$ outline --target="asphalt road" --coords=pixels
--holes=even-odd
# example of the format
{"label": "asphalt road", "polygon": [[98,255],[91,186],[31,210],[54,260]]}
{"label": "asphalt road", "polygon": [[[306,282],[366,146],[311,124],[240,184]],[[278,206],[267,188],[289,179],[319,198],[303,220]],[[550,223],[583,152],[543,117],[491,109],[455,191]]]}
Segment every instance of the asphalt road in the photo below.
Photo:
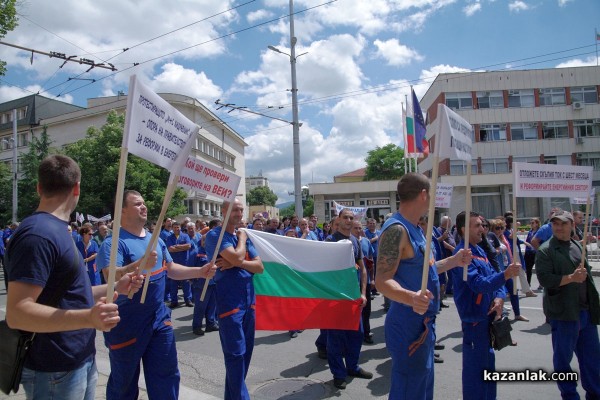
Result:
{"label": "asphalt road", "polygon": [[[314,343],[319,331],[309,330],[303,332],[295,339],[290,338],[287,332],[276,332],[262,331],[257,332],[254,352],[247,383],[253,399],[353,399],[357,400],[387,398],[390,385],[391,362],[385,347],[383,325],[386,317],[382,307],[383,297],[376,297],[373,302],[372,327],[375,345],[363,345],[360,362],[363,368],[374,373],[373,380],[352,379],[345,390],[335,390],[326,360],[318,359]],[[217,331],[209,333],[202,337],[194,336],[191,327],[191,308],[181,307],[173,310],[172,319],[176,334],[181,382],[180,398],[197,400],[223,398],[224,364]],[[521,371],[526,369],[552,371],[550,327],[546,323],[541,307],[542,297],[540,292],[536,298],[520,298],[521,312],[530,322],[513,322],[513,339],[518,342],[518,347],[509,347],[495,354],[497,370]],[[453,400],[461,398],[461,373],[462,367],[460,322],[452,299],[446,299],[450,307],[445,309],[437,316],[437,339],[447,347],[440,352],[445,363],[435,364],[435,399]],[[555,382],[512,382],[498,384],[498,398],[523,399],[537,399],[560,398]],[[97,361],[101,376],[96,398],[102,398],[107,374],[110,370],[107,351],[99,333],[97,341]],[[6,297],[4,282],[0,282],[0,317],[4,316]],[[17,395],[12,395],[10,399],[23,399],[22,391]],[[600,278],[595,276],[596,285],[600,288]],[[573,362],[574,370],[578,370],[576,357]],[[146,399],[147,395],[142,390],[141,399]],[[538,286],[534,276],[533,289]],[[579,385],[579,392],[584,396],[583,391]],[[143,378],[139,384],[143,389]]]}

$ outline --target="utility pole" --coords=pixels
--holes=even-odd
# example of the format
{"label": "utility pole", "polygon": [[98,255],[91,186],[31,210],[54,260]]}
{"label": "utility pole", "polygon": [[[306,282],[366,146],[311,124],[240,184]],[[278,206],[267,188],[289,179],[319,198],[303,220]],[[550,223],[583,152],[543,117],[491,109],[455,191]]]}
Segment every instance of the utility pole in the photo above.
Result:
{"label": "utility pole", "polygon": [[293,152],[294,174],[294,185],[295,207],[295,212],[300,220],[303,216],[301,180],[300,150],[299,135],[299,125],[297,88],[296,73],[296,62],[295,47],[297,40],[294,33],[294,17],[293,0],[289,0],[290,27],[290,42],[291,46],[290,55],[291,72],[292,90],[291,88],[292,96],[293,130]]}

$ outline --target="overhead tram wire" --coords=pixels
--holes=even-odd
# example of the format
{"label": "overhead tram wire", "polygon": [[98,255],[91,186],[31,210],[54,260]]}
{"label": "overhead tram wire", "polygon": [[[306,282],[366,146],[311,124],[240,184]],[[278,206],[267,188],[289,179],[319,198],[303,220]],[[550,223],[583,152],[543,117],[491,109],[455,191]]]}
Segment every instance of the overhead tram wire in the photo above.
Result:
{"label": "overhead tram wire", "polygon": [[[63,95],[71,93],[74,91],[81,89],[99,81],[100,81],[131,69],[137,66],[181,52],[189,49],[195,47],[206,44],[249,30],[289,17],[289,13],[280,17],[267,21],[220,36],[204,42],[175,51],[137,63],[131,66],[109,74],[99,78],[94,82],[84,85],[79,88],[61,94]],[[318,5],[294,12],[294,15],[303,13],[311,10],[320,7],[339,1],[340,0],[332,0]]]}

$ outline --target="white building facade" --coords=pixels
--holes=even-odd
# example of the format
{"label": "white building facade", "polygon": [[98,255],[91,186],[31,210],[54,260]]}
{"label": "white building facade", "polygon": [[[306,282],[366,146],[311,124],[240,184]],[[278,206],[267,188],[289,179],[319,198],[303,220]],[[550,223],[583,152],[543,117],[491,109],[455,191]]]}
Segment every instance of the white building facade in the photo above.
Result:
{"label": "white building facade", "polygon": [[[433,151],[438,124],[436,118],[438,103],[446,104],[474,126],[472,174],[472,198],[473,210],[482,212],[485,216],[493,217],[511,209],[512,201],[512,162],[520,162],[593,166],[593,187],[600,187],[600,107],[598,95],[600,91],[600,66],[514,71],[439,74],[419,104],[428,115],[427,137]],[[459,160],[440,160],[439,168],[440,182],[454,184],[454,190],[451,209],[447,211],[453,216],[464,209],[465,202],[466,164]],[[518,219],[537,217],[545,218],[552,207],[558,206],[569,210],[569,198],[542,199],[532,198],[519,198],[517,203]],[[421,160],[418,166],[419,172],[431,174],[433,156]]]}

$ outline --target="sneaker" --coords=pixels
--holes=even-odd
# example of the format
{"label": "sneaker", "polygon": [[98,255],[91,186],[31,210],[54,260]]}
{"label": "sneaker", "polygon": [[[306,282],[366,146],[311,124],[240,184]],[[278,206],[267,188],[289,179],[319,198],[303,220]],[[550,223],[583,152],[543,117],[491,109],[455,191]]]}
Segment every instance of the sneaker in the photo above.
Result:
{"label": "sneaker", "polygon": [[343,379],[338,379],[334,378],[333,383],[335,387],[342,390],[346,388],[347,384],[345,380]]}
{"label": "sneaker", "polygon": [[317,349],[318,355],[318,357],[321,359],[327,360],[327,352],[326,348],[319,348]]}
{"label": "sneaker", "polygon": [[348,376],[350,376],[363,379],[371,379],[373,378],[373,374],[364,370],[364,369],[361,368],[357,371],[348,371]]}
{"label": "sneaker", "polygon": [[205,330],[205,332],[208,332],[219,331],[219,326],[217,325],[213,325],[211,326],[207,326]]}
{"label": "sneaker", "polygon": [[194,304],[190,301],[189,300],[185,302],[185,306],[188,307],[194,307]]}
{"label": "sneaker", "polygon": [[178,303],[172,302],[167,306],[171,309],[174,309],[178,307]]}
{"label": "sneaker", "polygon": [[298,332],[296,331],[290,331],[289,334],[291,338],[297,338],[298,336]]}
{"label": "sneaker", "polygon": [[363,343],[370,344],[374,344],[374,339],[373,341],[372,336],[365,336],[363,340],[365,342]]}
{"label": "sneaker", "polygon": [[194,328],[193,331],[194,334],[198,336],[204,336],[205,332],[205,331],[201,329],[203,328]]}
{"label": "sneaker", "polygon": [[434,357],[434,363],[444,363],[444,360],[440,357]]}
{"label": "sneaker", "polygon": [[530,292],[526,292],[526,297],[537,297],[537,293],[536,295],[533,291],[528,291]]}
{"label": "sneaker", "polygon": [[442,302],[440,302],[440,308],[449,308],[450,306]]}
{"label": "sneaker", "polygon": [[434,347],[435,350],[443,350],[445,349],[445,345],[443,344],[436,343]]}

